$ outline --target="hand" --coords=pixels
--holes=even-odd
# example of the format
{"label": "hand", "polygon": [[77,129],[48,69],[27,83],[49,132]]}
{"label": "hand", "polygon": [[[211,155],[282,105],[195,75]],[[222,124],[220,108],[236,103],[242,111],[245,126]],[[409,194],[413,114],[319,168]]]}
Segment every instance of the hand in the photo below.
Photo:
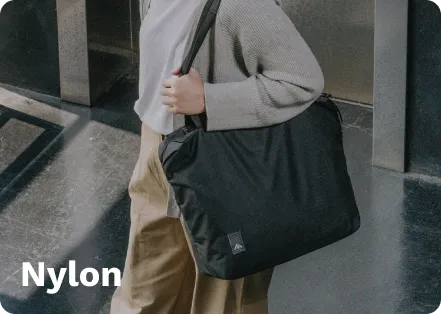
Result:
{"label": "hand", "polygon": [[[165,96],[162,102],[164,105],[169,106],[169,111],[176,114],[195,115],[199,114],[205,111],[204,85],[199,73],[195,68],[191,68],[188,75],[178,77],[174,77],[164,80],[163,85],[164,87],[161,91],[161,95]],[[181,68],[177,68],[171,73],[176,76],[180,75]]]}

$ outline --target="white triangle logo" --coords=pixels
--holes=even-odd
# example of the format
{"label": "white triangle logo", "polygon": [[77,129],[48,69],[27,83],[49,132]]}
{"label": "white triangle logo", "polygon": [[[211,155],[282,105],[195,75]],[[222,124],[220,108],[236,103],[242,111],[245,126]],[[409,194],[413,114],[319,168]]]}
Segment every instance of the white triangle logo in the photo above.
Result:
{"label": "white triangle logo", "polygon": [[243,246],[239,245],[241,244],[236,244],[234,248],[235,252],[236,251],[243,249]]}
{"label": "white triangle logo", "polygon": [[441,303],[439,307],[437,310],[434,310],[436,311],[428,314],[441,314]]}
{"label": "white triangle logo", "polygon": [[229,243],[233,254],[235,255],[240,253],[246,251],[246,249],[241,236],[240,232],[236,232],[228,235]]}
{"label": "white triangle logo", "polygon": [[13,314],[11,313],[10,313],[3,309],[3,308],[0,302],[0,314]]}

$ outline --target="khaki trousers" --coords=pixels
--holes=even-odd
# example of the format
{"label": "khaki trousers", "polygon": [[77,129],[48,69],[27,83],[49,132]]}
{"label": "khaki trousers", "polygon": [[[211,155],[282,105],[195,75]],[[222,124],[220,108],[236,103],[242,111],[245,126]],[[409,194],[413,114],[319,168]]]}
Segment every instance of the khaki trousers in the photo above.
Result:
{"label": "khaki trousers", "polygon": [[166,212],[168,195],[166,179],[161,167],[157,152],[162,136],[143,124],[142,129],[140,155],[129,186],[129,193],[132,201],[131,210],[131,227],[126,262],[121,287],[117,288],[111,303],[111,314],[240,314],[268,314],[267,294],[273,271],[273,269],[244,278],[232,281],[221,280],[198,274],[180,219],[167,217]]}

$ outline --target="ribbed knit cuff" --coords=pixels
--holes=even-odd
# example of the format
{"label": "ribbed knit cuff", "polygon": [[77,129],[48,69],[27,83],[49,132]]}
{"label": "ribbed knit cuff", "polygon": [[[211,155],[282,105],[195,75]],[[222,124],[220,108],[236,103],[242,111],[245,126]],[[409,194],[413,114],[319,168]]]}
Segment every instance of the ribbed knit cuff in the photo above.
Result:
{"label": "ribbed knit cuff", "polygon": [[262,124],[259,118],[258,104],[261,103],[258,92],[255,77],[251,77],[246,80],[241,82],[225,83],[214,84],[204,83],[205,100],[207,117],[207,131],[223,130],[238,129],[260,126]]}

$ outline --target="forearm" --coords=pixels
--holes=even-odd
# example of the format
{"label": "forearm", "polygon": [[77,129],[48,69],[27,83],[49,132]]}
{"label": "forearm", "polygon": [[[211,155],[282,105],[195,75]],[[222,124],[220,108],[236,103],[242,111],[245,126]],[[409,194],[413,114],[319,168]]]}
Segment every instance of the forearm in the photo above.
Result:
{"label": "forearm", "polygon": [[241,82],[236,82],[217,84],[204,83],[205,105],[207,116],[207,127],[208,131],[248,128],[260,127],[267,126],[283,122],[305,109],[304,107],[309,105],[319,97],[323,89],[323,81],[320,76],[311,78],[310,82],[301,87],[290,83],[266,78],[262,75],[255,75]]}
{"label": "forearm", "polygon": [[237,66],[247,70],[249,77],[243,81],[218,84],[205,84],[205,99],[209,130],[216,130],[265,126],[281,122],[282,112],[287,114],[285,116],[288,120],[292,114],[300,111],[320,96],[324,86],[324,78],[320,67],[315,57],[288,17],[273,2],[270,6],[266,0],[255,0],[252,12],[248,12],[251,3],[246,0],[235,2],[224,10],[229,10],[221,22],[225,35],[232,44],[231,50],[236,51],[234,58]]}

